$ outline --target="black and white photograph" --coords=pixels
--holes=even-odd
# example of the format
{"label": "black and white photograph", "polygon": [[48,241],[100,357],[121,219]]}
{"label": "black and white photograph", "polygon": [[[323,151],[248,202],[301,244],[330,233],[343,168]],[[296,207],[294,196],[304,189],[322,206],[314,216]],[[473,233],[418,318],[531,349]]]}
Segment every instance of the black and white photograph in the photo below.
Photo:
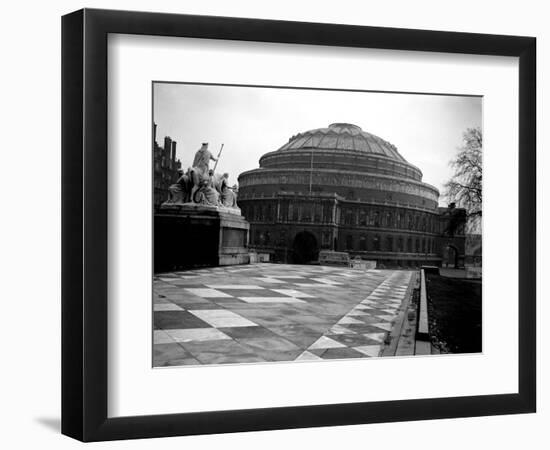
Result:
{"label": "black and white photograph", "polygon": [[389,450],[540,449],[548,439],[550,389],[540,389],[550,370],[550,328],[545,324],[550,288],[547,223],[550,185],[544,173],[550,166],[550,130],[540,112],[550,111],[550,30],[544,2],[461,1],[450,4],[432,0],[377,2],[310,0],[250,1],[99,0],[42,2],[7,2],[2,11],[2,123],[4,127],[2,251],[2,428],[0,448],[73,450],[91,442],[94,448],[136,449],[261,450],[301,449],[332,450],[346,445]]}
{"label": "black and white photograph", "polygon": [[153,277],[152,367],[299,362],[482,353],[482,246],[483,96],[451,94],[365,91],[153,81],[152,121]]}

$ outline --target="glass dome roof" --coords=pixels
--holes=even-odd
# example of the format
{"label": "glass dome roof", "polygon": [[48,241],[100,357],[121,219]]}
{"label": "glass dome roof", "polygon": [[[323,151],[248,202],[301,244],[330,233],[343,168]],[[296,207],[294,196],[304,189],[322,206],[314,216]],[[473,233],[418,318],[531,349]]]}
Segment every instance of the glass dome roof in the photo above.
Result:
{"label": "glass dome roof", "polygon": [[348,150],[353,150],[363,152],[375,156],[379,156],[388,158],[402,162],[407,162],[400,154],[395,146],[379,137],[367,132],[363,131],[359,126],[347,123],[334,123],[325,128],[319,128],[300,133],[290,138],[288,142],[277,151],[283,151],[305,149]]}

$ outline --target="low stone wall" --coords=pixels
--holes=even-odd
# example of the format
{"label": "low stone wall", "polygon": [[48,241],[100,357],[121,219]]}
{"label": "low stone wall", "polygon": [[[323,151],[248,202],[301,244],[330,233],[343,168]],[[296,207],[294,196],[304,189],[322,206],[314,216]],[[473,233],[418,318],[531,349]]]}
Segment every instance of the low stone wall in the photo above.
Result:
{"label": "low stone wall", "polygon": [[250,262],[251,264],[256,263],[265,263],[270,262],[270,254],[266,253],[250,252],[249,254]]}
{"label": "low stone wall", "polygon": [[332,265],[345,266],[349,266],[351,261],[348,252],[324,251],[319,251],[319,265]]}
{"label": "low stone wall", "polygon": [[424,269],[420,269],[420,298],[418,316],[418,327],[416,333],[416,337],[418,341],[427,341],[429,345],[430,337],[430,330],[428,318],[428,293],[426,289],[426,272]]}

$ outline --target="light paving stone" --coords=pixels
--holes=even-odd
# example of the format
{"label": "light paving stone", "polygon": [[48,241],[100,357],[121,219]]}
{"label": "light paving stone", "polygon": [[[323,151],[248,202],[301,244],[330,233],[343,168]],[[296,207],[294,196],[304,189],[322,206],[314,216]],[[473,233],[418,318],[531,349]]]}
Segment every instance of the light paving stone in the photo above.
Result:
{"label": "light paving stone", "polygon": [[173,343],[175,342],[173,338],[167,333],[163,330],[154,330],[153,335],[153,343],[156,344],[160,344]]}
{"label": "light paving stone", "polygon": [[208,284],[207,287],[213,289],[222,289],[229,290],[233,289],[252,290],[258,289],[259,290],[265,289],[266,288],[260,286],[254,285],[249,285],[227,284],[218,284],[220,285],[212,284]]}
{"label": "light paving stone", "polygon": [[389,323],[373,323],[371,325],[376,327],[387,331],[391,331],[392,327],[393,326]]}
{"label": "light paving stone", "polygon": [[301,291],[293,289],[270,289],[270,290],[290,297],[299,298],[315,298],[315,296],[301,292]]}
{"label": "light paving stone", "polygon": [[221,310],[191,310],[190,312],[205,322],[217,328],[226,327],[241,327],[256,326],[257,324],[233,312],[226,310]]}
{"label": "light paving stone", "polygon": [[217,290],[216,289],[206,288],[186,288],[184,289],[192,294],[193,294],[203,298],[215,298],[232,297],[231,295]]}
{"label": "light paving stone", "polygon": [[274,278],[266,277],[256,277],[255,279],[265,283],[276,284],[285,284],[285,282]]}
{"label": "light paving stone", "polygon": [[231,339],[230,337],[215,328],[203,328],[201,329],[174,329],[166,330],[166,333],[176,342],[210,341]]}
{"label": "light paving stone", "polygon": [[330,334],[355,334],[355,332],[345,327],[338,325],[334,325],[329,331]]}
{"label": "light paving stone", "polygon": [[180,311],[184,309],[173,303],[155,303],[153,309],[155,311]]}
{"label": "light paving stone", "polygon": [[331,280],[327,278],[312,278],[313,281],[317,281],[324,284],[333,285],[342,285],[342,283]]}
{"label": "light paving stone", "polygon": [[318,361],[323,359],[318,356],[313,354],[308,351],[304,351],[295,361]]}
{"label": "light paving stone", "polygon": [[292,297],[237,297],[241,300],[247,303],[306,303],[299,299]]}
{"label": "light paving stone", "polygon": [[365,333],[364,336],[366,336],[366,337],[376,341],[383,342],[385,338],[386,333]]}
{"label": "light paving stone", "polygon": [[375,357],[379,356],[381,348],[381,346],[379,345],[365,345],[367,346],[363,346],[353,347],[353,349],[371,357]]}
{"label": "light paving stone", "polygon": [[345,345],[338,342],[328,337],[324,336],[322,336],[314,343],[308,348],[311,349],[322,349],[335,348],[346,347]]}
{"label": "light paving stone", "polygon": [[364,323],[360,321],[351,317],[345,316],[347,317],[344,317],[337,322],[338,325],[353,324],[360,324]]}

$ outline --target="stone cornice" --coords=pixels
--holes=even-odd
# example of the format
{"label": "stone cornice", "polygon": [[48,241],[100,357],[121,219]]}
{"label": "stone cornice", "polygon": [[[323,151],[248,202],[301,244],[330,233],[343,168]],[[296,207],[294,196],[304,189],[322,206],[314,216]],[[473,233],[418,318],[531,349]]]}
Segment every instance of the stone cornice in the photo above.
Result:
{"label": "stone cornice", "polygon": [[[240,188],[269,184],[297,184],[308,185],[311,176],[313,185],[320,186],[343,186],[351,188],[373,189],[382,191],[406,193],[426,198],[437,202],[439,198],[439,191],[433,186],[423,182],[386,175],[365,172],[351,171],[344,171],[333,169],[317,169],[311,174],[308,170],[298,169],[276,169],[260,168],[241,173],[238,178]],[[254,182],[247,182],[249,177],[258,177]],[[410,192],[410,187],[414,187],[417,192]],[[278,178],[277,180],[269,179],[270,175]],[[294,180],[288,180],[289,175]],[[346,183],[346,178],[352,182]],[[402,188],[395,189],[396,185]]]}

